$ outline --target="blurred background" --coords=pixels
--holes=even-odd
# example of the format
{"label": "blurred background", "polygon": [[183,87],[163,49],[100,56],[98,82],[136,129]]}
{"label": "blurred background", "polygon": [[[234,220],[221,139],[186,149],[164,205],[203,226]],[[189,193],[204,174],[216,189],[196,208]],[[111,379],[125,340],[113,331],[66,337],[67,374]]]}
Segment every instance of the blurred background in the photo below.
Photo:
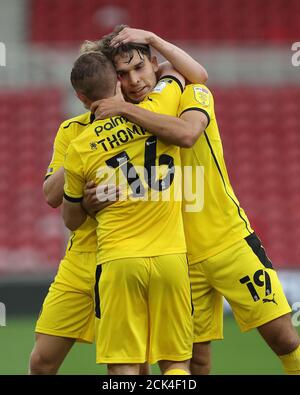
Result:
{"label": "blurred background", "polygon": [[[86,39],[94,40],[111,31],[116,24],[124,23],[134,27],[152,31],[183,48],[205,66],[209,75],[208,85],[214,93],[216,112],[223,141],[226,161],[234,189],[279,274],[291,305],[300,300],[300,66],[292,65],[292,55],[297,56],[291,45],[300,40],[300,1],[293,0],[87,0],[0,0],[0,302],[6,306],[6,322],[0,321],[0,374],[26,374],[27,362],[33,343],[34,324],[44,296],[62,258],[68,236],[58,211],[47,207],[42,195],[42,186],[45,170],[51,158],[53,141],[60,122],[85,111],[74,95],[69,82],[69,74],[81,42]],[[264,344],[255,331],[245,335],[240,334],[230,315],[225,319],[225,341],[214,344],[215,373],[281,374],[280,364]],[[62,369],[62,373],[80,373],[95,374],[104,371],[95,365],[94,348],[85,345],[75,347]]]}

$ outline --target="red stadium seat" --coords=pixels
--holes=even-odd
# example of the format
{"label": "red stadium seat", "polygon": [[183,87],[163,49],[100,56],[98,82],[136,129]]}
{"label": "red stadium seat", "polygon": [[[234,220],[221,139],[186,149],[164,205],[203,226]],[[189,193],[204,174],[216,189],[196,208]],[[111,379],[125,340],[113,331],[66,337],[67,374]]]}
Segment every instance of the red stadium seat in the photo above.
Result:
{"label": "red stadium seat", "polygon": [[[225,156],[232,182],[235,190],[258,234],[263,238],[264,244],[276,266],[299,266],[300,247],[298,242],[300,234],[299,226],[300,216],[300,118],[298,102],[300,102],[300,89],[290,86],[285,88],[255,87],[239,87],[230,89],[230,93],[224,88],[213,89],[215,96],[216,113],[223,139]],[[233,102],[228,100],[227,95],[232,97]],[[237,105],[232,105],[236,99]]]}
{"label": "red stadium seat", "polygon": [[116,24],[124,23],[133,26],[151,30],[171,40],[208,41],[225,41],[231,43],[260,41],[281,42],[294,40],[300,35],[299,14],[299,2],[295,0],[264,0],[262,5],[262,0],[241,1],[237,0],[187,0],[183,2],[168,0],[154,0],[150,2],[146,0],[113,0],[91,0],[87,1],[77,0],[31,0],[31,13],[28,25],[31,29],[30,38],[32,42],[65,43],[72,43],[87,39],[96,39],[111,31]]}
{"label": "red stadium seat", "polygon": [[[240,86],[227,88],[218,87],[212,88],[215,98],[216,113],[224,146],[224,152],[229,174],[236,193],[275,265],[281,267],[295,267],[299,265],[300,247],[300,121],[300,114],[297,108],[300,98],[300,89],[292,86],[281,88]],[[0,263],[0,272],[15,270],[19,267],[25,270],[45,270],[57,264],[63,253],[64,244],[64,229],[59,212],[48,207],[44,201],[42,193],[42,185],[45,169],[51,156],[52,144],[57,127],[61,121],[62,96],[59,90],[44,89],[9,92],[1,92],[0,97],[0,176],[0,257],[6,259],[6,263]],[[12,112],[11,107],[13,103],[20,111]]]}
{"label": "red stadium seat", "polygon": [[[0,271],[35,270],[49,270],[53,264],[57,264],[63,252],[64,244],[64,232],[61,222],[59,213],[47,206],[42,195],[42,186],[45,170],[51,156],[52,144],[56,131],[62,119],[62,92],[58,89],[43,87],[38,89],[7,91],[1,91],[0,96],[0,152],[0,256],[6,256],[6,263],[1,264]],[[44,232],[42,238],[39,223],[45,218],[54,218],[52,233]],[[52,254],[45,254],[46,245],[52,245]],[[13,111],[14,107],[18,111]]]}

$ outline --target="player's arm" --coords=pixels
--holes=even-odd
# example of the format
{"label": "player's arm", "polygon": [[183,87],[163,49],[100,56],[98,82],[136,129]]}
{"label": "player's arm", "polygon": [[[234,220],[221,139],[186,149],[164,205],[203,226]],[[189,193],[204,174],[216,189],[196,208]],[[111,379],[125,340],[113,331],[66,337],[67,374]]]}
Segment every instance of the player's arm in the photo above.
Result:
{"label": "player's arm", "polygon": [[62,213],[63,217],[66,227],[72,231],[74,231],[80,227],[85,221],[87,217],[87,215],[86,211],[82,208],[81,203],[82,202],[72,202],[67,199],[65,197],[63,198]]}
{"label": "player's arm", "polygon": [[156,113],[141,107],[144,104],[136,105],[124,101],[119,91],[113,98],[105,99],[98,102],[95,108],[97,118],[102,119],[117,115],[122,115],[126,117],[131,121],[140,125],[155,135],[164,142],[177,145],[181,147],[188,148],[192,147],[208,124],[208,116],[204,113],[200,111],[184,111],[179,118],[172,116]]}
{"label": "player's arm", "polygon": [[[84,190],[84,195],[83,199],[79,198],[71,198],[66,194],[64,195],[62,212],[65,225],[72,231],[76,230],[86,219],[87,213],[90,217],[95,218],[96,213],[116,202],[120,196],[120,191],[118,187],[114,185],[105,185],[96,187],[96,185],[92,180],[86,183]],[[66,178],[70,179],[70,175],[66,174]]]}
{"label": "player's arm", "polygon": [[124,102],[119,109],[120,115],[126,116],[131,121],[140,125],[156,136],[161,140],[167,143],[177,145],[181,147],[188,148],[192,147],[207,126],[208,122],[207,116],[201,112],[197,111],[189,111],[182,114],[180,118],[175,117],[162,114],[158,114],[140,107],[134,105],[130,103]]}
{"label": "player's arm", "polygon": [[53,155],[50,163],[47,170],[45,180],[43,186],[43,191],[47,204],[56,209],[62,202],[63,197],[64,175],[63,162],[64,164],[64,156],[70,142],[67,137],[63,125],[61,125],[56,135],[53,147]]}
{"label": "player's arm", "polygon": [[205,83],[209,77],[204,67],[183,50],[158,36],[158,35],[148,31],[126,27],[111,41],[111,45],[115,47],[129,42],[146,44],[150,45],[168,61],[160,65],[158,78],[164,75],[171,75],[174,67],[178,72],[184,76],[186,80],[192,83]]}
{"label": "player's arm", "polygon": [[[54,208],[58,207],[62,204],[64,192],[64,169],[63,167],[65,154],[67,151],[70,141],[64,129],[63,125],[61,125],[57,133],[54,143],[52,159],[48,167],[44,183],[43,184],[43,192],[47,204]],[[84,192],[84,196],[82,201],[82,205],[89,215],[93,217],[95,213],[93,212],[95,209],[100,210],[107,206],[107,202],[97,202],[97,204],[91,199],[89,191],[90,187],[90,183],[85,186]]]}
{"label": "player's arm", "polygon": [[[54,208],[59,207],[62,203],[64,191],[64,168],[62,167],[51,175],[48,176],[44,182],[43,186],[43,190],[44,194],[47,204]],[[94,218],[96,213],[109,205],[105,202],[95,201],[95,194],[92,194],[91,189],[91,182],[88,182],[85,186],[84,191],[84,195],[81,203],[88,215]]]}
{"label": "player's arm", "polygon": [[62,214],[66,227],[73,231],[80,227],[86,219],[87,213],[82,206],[83,193],[85,182],[82,160],[79,154],[71,143],[68,148],[65,159],[64,164],[65,173],[64,194],[62,208]]}
{"label": "player's arm", "polygon": [[118,186],[114,185],[97,186],[94,181],[90,181],[86,183],[84,190],[84,197],[81,203],[82,207],[83,207],[90,217],[94,218],[98,212],[116,202],[120,197],[120,189]]}
{"label": "player's arm", "polygon": [[54,208],[55,208],[59,207],[62,202],[63,195],[64,177],[64,171],[63,167],[60,167],[56,172],[51,175],[48,176],[44,182],[43,187],[43,191],[47,204]]}

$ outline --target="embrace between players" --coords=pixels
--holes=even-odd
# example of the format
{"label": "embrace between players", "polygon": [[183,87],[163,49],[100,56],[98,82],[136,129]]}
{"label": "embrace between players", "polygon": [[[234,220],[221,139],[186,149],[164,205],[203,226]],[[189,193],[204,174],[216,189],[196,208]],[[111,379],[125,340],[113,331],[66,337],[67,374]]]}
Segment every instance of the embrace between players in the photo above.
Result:
{"label": "embrace between players", "polygon": [[[290,308],[271,262],[249,222],[234,193],[227,174],[215,112],[213,95],[204,84],[207,79],[206,70],[185,52],[150,32],[119,26],[109,35],[96,42],[85,42],[71,72],[71,83],[78,97],[89,111],[62,123],[55,138],[53,156],[46,175],[44,191],[48,203],[53,207],[63,206],[63,216],[66,226],[72,231],[65,256],[51,285],[36,326],[36,341],[30,359],[30,374],[55,374],[75,341],[96,342],[96,362],[108,364],[108,374],[149,374],[149,364],[158,363],[163,374],[208,374],[211,366],[210,341],[223,338],[223,296],[229,301],[241,331],[256,328],[279,357],[287,374],[300,374],[300,357],[299,338],[291,323]],[[151,45],[168,61],[159,65],[150,52]],[[194,185],[199,204],[192,205],[189,193]]]}

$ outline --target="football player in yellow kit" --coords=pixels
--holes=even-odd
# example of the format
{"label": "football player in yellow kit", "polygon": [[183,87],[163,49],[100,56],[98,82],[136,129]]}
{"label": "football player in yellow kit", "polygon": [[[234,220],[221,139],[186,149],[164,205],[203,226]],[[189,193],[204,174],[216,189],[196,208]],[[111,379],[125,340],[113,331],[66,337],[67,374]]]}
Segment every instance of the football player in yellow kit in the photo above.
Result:
{"label": "football player in yellow kit", "polygon": [[[182,186],[177,172],[180,167],[180,151],[178,147],[162,143],[145,130],[121,117],[117,116],[101,121],[96,121],[79,136],[70,143],[64,164],[65,176],[63,215],[66,224],[72,231],[81,226],[87,216],[81,205],[85,181],[94,180],[99,184],[107,184],[107,175],[116,177],[129,193],[125,198],[97,213],[98,256],[97,261],[98,284],[96,290],[96,314],[99,319],[99,329],[97,345],[97,363],[108,363],[108,374],[139,374],[141,364],[159,362],[162,372],[168,374],[189,374],[189,360],[192,354],[192,309],[184,233],[181,212],[181,202],[174,198]],[[71,82],[79,98],[89,107],[96,98],[111,97],[115,92],[117,77],[113,64],[106,56],[98,52],[90,52],[80,56],[75,62],[71,75]],[[183,78],[178,74],[161,78],[153,90],[139,106],[160,113],[176,115],[182,91]],[[141,50],[132,49],[132,57],[129,62],[138,62],[145,74],[151,76],[153,68]],[[139,97],[142,91],[153,84],[153,76],[147,79],[147,85],[142,84],[131,93]],[[128,63],[128,58],[120,55],[120,63]],[[160,176],[161,168],[165,168],[165,176]],[[157,199],[151,199],[155,191]],[[166,201],[165,196],[172,198]]]}
{"label": "football player in yellow kit", "polygon": [[[194,307],[194,343],[191,370],[192,374],[207,374],[210,370],[210,341],[223,338],[223,307],[222,296],[226,297],[232,308],[235,318],[243,332],[256,327],[263,338],[280,359],[287,374],[300,374],[300,339],[291,321],[289,306],[276,273],[259,239],[254,232],[244,211],[237,200],[229,180],[224,159],[222,145],[214,109],[213,95],[205,85],[188,85],[182,96],[177,118],[148,112],[131,104],[119,100],[118,96],[95,103],[93,107],[98,119],[120,114],[141,125],[158,137],[162,141],[182,146],[181,155],[183,168],[192,168],[191,180],[184,180],[184,186],[196,180],[196,168],[200,169],[204,183],[204,204],[202,209],[195,211],[186,208],[191,205],[191,201],[185,200],[182,211],[187,245]],[[109,52],[114,56],[114,49],[136,39],[128,30],[126,35],[121,33],[111,40]],[[123,85],[121,76],[122,89],[125,96],[130,90],[127,80]]]}
{"label": "football player in yellow kit", "polygon": [[[36,342],[30,360],[30,374],[55,374],[75,341],[92,342],[94,337],[94,291],[96,259],[96,245],[95,220],[87,219],[86,223],[73,233],[68,244],[65,257],[61,263],[56,277],[45,300],[36,328]],[[70,119],[61,124],[55,140],[53,157],[48,169],[44,186],[44,191],[47,202],[53,207],[58,207],[61,203],[63,195],[63,159],[70,142],[92,123],[93,119],[90,112]],[[179,62],[179,68],[189,79],[206,82],[207,76],[206,71],[185,52],[159,38],[161,47],[156,50],[161,50],[163,55],[175,64]],[[94,198],[89,192],[94,189],[91,182],[92,188],[87,190],[85,207],[88,212],[94,202]],[[163,64],[157,71],[158,76],[171,70],[169,65]],[[151,34],[151,33],[134,29],[137,34]],[[98,202],[97,209],[105,207],[107,203],[100,203]],[[151,71],[154,77],[152,89],[156,81],[154,67]],[[76,306],[76,311],[69,306]]]}

